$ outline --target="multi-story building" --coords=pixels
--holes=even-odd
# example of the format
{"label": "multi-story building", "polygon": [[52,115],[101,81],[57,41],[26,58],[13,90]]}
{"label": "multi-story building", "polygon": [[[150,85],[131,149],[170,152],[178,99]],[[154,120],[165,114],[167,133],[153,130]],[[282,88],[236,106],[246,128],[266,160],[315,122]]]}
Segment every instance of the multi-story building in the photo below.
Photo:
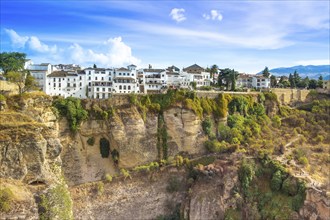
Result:
{"label": "multi-story building", "polygon": [[163,89],[166,87],[166,70],[164,69],[154,69],[150,67],[151,68],[145,69],[142,70],[142,71],[144,79],[144,92],[147,93],[159,93]]}
{"label": "multi-story building", "polygon": [[30,61],[26,66],[26,69],[29,70],[30,74],[35,78],[38,84],[39,89],[45,91],[46,93],[45,83],[46,85],[46,78],[53,70],[52,65],[49,63],[34,64]]}
{"label": "multi-story building", "polygon": [[239,74],[237,79],[236,82],[236,87],[239,88],[252,88],[252,76],[248,74]]}
{"label": "multi-story building", "polygon": [[197,87],[206,86],[210,86],[211,81],[209,72],[205,72],[205,69],[196,64],[195,64],[183,69],[182,75],[187,75],[189,76],[185,76],[190,80],[187,80],[187,82],[191,80],[191,76],[190,78],[189,75],[192,76],[192,81],[195,82]]}
{"label": "multi-story building", "polygon": [[137,79],[137,75],[136,66],[134,65],[130,65],[126,68],[122,67],[123,68],[116,69],[113,73],[113,92],[116,93],[139,93],[140,91],[139,87],[139,83]]}
{"label": "multi-story building", "polygon": [[165,83],[166,81],[166,86],[170,88],[179,88],[184,80],[182,75],[180,75],[180,69],[172,65],[166,69],[166,78]]}
{"label": "multi-story building", "polygon": [[265,77],[261,75],[254,75],[252,78],[252,87],[258,89],[263,89],[270,88],[270,78]]}
{"label": "multi-story building", "polygon": [[84,71],[75,72],[71,71],[53,71],[51,74],[47,75],[46,80],[45,90],[46,94],[54,96],[72,97],[83,98],[87,98],[87,92],[86,76]]}

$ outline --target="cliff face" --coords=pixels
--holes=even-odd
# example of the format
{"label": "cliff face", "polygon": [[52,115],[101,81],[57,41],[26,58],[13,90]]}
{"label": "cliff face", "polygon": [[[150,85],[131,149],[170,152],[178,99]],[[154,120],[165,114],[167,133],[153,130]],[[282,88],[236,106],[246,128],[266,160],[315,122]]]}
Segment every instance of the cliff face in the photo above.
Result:
{"label": "cliff face", "polygon": [[[73,136],[68,132],[65,120],[61,120],[61,143],[65,146],[62,156],[65,176],[69,184],[71,185],[99,180],[106,174],[116,174],[116,168],[132,168],[136,166],[159,160],[160,151],[158,140],[160,137],[158,126],[158,115],[152,113],[148,113],[145,121],[135,106],[126,105],[122,105],[110,119],[106,120],[99,120],[91,119],[82,123],[81,127],[78,133]],[[201,126],[201,120],[190,110],[178,108],[172,108],[164,112],[164,119],[166,126],[167,133],[168,155],[173,156],[181,152],[185,152],[191,154],[199,154],[205,152],[203,143],[206,139]],[[118,167],[116,167],[111,155],[107,158],[102,158],[100,151],[100,138],[106,138],[110,144],[110,151],[116,149],[119,153],[119,160]],[[87,140],[92,137],[96,140],[93,146],[87,145]]]}

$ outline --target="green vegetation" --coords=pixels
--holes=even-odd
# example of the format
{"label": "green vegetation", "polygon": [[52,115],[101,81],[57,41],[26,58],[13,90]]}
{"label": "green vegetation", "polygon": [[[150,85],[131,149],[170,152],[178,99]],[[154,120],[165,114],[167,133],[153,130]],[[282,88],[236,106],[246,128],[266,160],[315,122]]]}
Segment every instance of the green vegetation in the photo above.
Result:
{"label": "green vegetation", "polygon": [[166,125],[162,114],[159,114],[158,117],[158,122],[157,139],[157,147],[159,155],[159,160],[163,160],[161,159],[167,160],[168,158],[168,149],[167,140],[168,136],[167,134]]}
{"label": "green vegetation", "polygon": [[104,191],[104,183],[102,182],[98,182],[97,185],[97,195],[99,196],[103,195]]}
{"label": "green vegetation", "polygon": [[12,204],[14,199],[14,195],[12,191],[8,188],[1,188],[0,191],[0,211],[3,212],[7,212],[11,210],[12,208]]}
{"label": "green vegetation", "polygon": [[110,174],[106,174],[105,177],[104,177],[107,182],[112,182],[113,178]]}
{"label": "green vegetation", "polygon": [[95,138],[93,137],[89,137],[87,140],[87,144],[91,146],[93,146],[95,142]]}
{"label": "green vegetation", "polygon": [[80,123],[84,120],[87,119],[88,115],[87,111],[82,108],[81,104],[81,100],[77,98],[70,97],[65,99],[61,97],[58,97],[58,98],[54,100],[53,105],[58,111],[60,115],[60,116],[65,117],[67,118],[69,125],[71,131],[76,132],[79,128]]}
{"label": "green vegetation", "polygon": [[159,167],[159,163],[157,162],[152,162],[150,163],[145,165],[141,165],[134,168],[133,171],[135,171],[142,172],[140,171],[147,172],[157,170],[158,170]]}
{"label": "green vegetation", "polygon": [[304,182],[293,177],[288,174],[285,167],[278,162],[272,160],[267,156],[263,156],[256,164],[253,161],[243,160],[239,170],[239,179],[241,183],[244,198],[248,204],[256,204],[251,206],[250,214],[262,219],[288,219],[292,218],[294,211],[298,211],[302,206],[306,196],[305,192],[306,188]]}
{"label": "green vegetation", "polygon": [[52,219],[56,217],[60,219],[73,219],[72,212],[72,203],[70,195],[68,190],[66,186],[62,183],[58,184],[49,190],[47,193],[40,196],[39,211],[39,216],[41,220]]}
{"label": "green vegetation", "polygon": [[130,175],[129,171],[123,168],[121,169],[120,170],[121,173],[124,177],[124,179],[129,178],[131,179],[131,175]]}

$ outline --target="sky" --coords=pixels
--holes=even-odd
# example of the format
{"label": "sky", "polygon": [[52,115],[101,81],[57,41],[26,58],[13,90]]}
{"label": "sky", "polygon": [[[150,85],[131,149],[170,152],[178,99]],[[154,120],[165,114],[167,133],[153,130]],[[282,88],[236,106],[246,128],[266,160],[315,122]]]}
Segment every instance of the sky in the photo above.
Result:
{"label": "sky", "polygon": [[263,1],[259,0],[251,1],[232,1],[180,0],[176,1],[164,0],[144,1],[122,0],[118,1],[56,0],[43,1],[39,0],[1,0],[0,34],[1,38],[0,46],[0,52],[10,52],[14,51],[23,52],[36,64],[45,62],[54,64],[73,63],[86,67],[91,66],[95,63],[98,67],[119,67],[131,64],[146,68],[150,64],[155,68],[164,68],[174,65],[180,68],[187,67],[195,63],[206,68],[215,64],[222,68],[229,68],[246,73],[258,73],[266,67],[273,68],[300,65],[329,65],[330,55],[330,1],[326,0],[300,1]]}

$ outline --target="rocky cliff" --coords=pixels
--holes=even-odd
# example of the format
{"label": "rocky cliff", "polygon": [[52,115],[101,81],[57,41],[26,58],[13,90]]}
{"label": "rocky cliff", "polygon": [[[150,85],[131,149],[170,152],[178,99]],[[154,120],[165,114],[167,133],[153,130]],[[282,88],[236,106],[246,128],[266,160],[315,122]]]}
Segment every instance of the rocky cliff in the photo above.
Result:
{"label": "rocky cliff", "polygon": [[[1,188],[9,189],[14,193],[11,210],[1,213],[0,219],[37,219],[41,217],[48,219],[70,219],[71,211],[65,210],[63,204],[71,209],[71,197],[73,202],[72,212],[75,219],[154,219],[158,217],[180,217],[186,219],[224,219],[230,210],[241,209],[240,216],[245,216],[248,206],[237,192],[240,187],[237,172],[243,154],[224,154],[216,155],[217,159],[208,166],[199,165],[198,158],[203,158],[205,153],[204,141],[208,139],[201,128],[202,120],[191,110],[178,106],[168,108],[160,115],[150,112],[144,117],[137,107],[129,104],[125,99],[114,100],[111,104],[116,110],[110,117],[103,119],[92,117],[82,123],[78,132],[71,133],[66,119],[61,119],[51,110],[52,98],[45,96],[27,97],[8,101],[6,110],[0,112],[0,172]],[[160,140],[165,137],[169,160],[179,153],[190,158],[195,165],[190,167],[169,165],[158,168],[152,172],[144,171],[131,173],[132,178],[119,175],[120,168],[131,168],[154,161],[159,161],[163,151]],[[330,207],[329,199],[326,195],[309,188],[304,205],[295,217],[301,219],[328,219]],[[108,139],[110,155],[103,158],[100,151],[100,142],[102,138]],[[117,164],[111,154],[113,150],[119,151],[119,159]],[[112,182],[102,180],[106,174],[111,174],[114,178]],[[159,132],[165,128],[166,135]],[[67,212],[63,216],[58,210]],[[92,106],[88,102],[85,107]],[[93,144],[88,142],[93,138]]]}

